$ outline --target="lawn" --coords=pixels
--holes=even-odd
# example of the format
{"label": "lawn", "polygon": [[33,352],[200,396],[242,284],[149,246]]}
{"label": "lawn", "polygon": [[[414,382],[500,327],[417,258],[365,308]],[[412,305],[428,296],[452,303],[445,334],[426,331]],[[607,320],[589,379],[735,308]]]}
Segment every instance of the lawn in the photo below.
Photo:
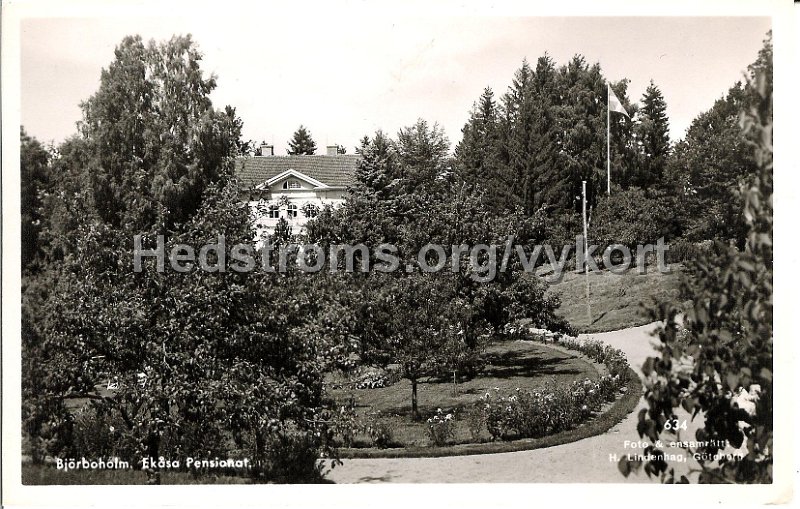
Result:
{"label": "lawn", "polygon": [[572,271],[565,273],[561,281],[550,286],[549,292],[558,293],[561,297],[562,303],[558,313],[565,318],[580,332],[599,332],[615,330],[647,324],[650,320],[640,304],[655,304],[675,300],[678,295],[678,286],[681,274],[685,268],[679,264],[671,264],[671,274],[662,274],[648,266],[648,273],[640,275],[634,269],[620,275],[605,271],[589,273],[591,314],[590,321],[586,303],[586,276]]}
{"label": "lawn", "polygon": [[[454,413],[456,419],[454,443],[465,443],[474,442],[468,426],[468,416],[474,403],[486,393],[497,389],[504,394],[509,394],[517,388],[533,389],[553,380],[559,384],[567,384],[575,380],[589,378],[596,379],[599,375],[597,367],[577,354],[564,352],[537,343],[516,341],[495,343],[486,350],[486,365],[477,377],[467,380],[460,380],[455,386],[452,380],[424,379],[418,386],[418,403],[422,420],[416,423],[411,417],[411,383],[404,379],[388,387],[372,389],[337,388],[330,391],[331,396],[338,402],[347,402],[352,397],[356,405],[356,411],[361,419],[373,416],[392,429],[394,447],[413,447],[428,446],[430,442],[425,427],[425,420],[440,408],[445,412]],[[372,445],[367,437],[356,437],[355,447],[366,447]],[[485,431],[480,440],[489,440],[489,435]]]}

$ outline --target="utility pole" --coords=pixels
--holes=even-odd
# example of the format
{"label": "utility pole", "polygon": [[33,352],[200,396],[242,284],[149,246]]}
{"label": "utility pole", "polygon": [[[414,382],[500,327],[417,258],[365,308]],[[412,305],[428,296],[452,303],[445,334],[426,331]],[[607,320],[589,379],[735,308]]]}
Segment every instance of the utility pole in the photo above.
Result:
{"label": "utility pole", "polygon": [[583,236],[584,240],[583,253],[583,257],[586,287],[586,297],[588,325],[591,325],[592,321],[592,317],[590,299],[590,286],[588,264],[588,232],[586,206],[586,181],[582,180],[582,194],[583,228]]}
{"label": "utility pole", "polygon": [[610,195],[610,186],[611,182],[610,173],[610,113],[611,109],[610,98],[610,84],[607,84],[607,195]]}

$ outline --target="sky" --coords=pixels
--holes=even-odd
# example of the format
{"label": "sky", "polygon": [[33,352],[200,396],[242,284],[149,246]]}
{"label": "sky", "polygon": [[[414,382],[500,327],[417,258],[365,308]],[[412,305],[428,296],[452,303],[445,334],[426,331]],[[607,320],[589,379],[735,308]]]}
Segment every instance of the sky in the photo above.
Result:
{"label": "sky", "polygon": [[772,22],[767,17],[626,17],[428,17],[319,15],[270,17],[270,10],[253,10],[252,16],[229,19],[184,16],[171,18],[157,17],[52,18],[23,20],[21,29],[21,120],[28,133],[45,142],[60,142],[76,132],[75,124],[81,117],[79,104],[98,89],[101,70],[113,60],[115,46],[128,34],[139,34],[145,39],[164,40],[177,33],[191,33],[203,55],[203,71],[217,75],[217,89],[211,94],[215,107],[234,106],[244,123],[244,138],[275,144],[275,154],[284,154],[292,134],[301,123],[309,129],[322,154],[326,145],[341,144],[352,154],[362,137],[381,129],[391,134],[421,118],[441,124],[454,148],[472,105],[488,85],[498,98],[509,87],[514,73],[526,56],[532,63],[547,51],[560,66],[578,52],[590,63],[600,63],[604,75],[613,81],[629,78],[629,97],[638,101],[652,79],[666,99],[672,141],[682,138],[693,117],[706,110],[737,81],[741,80],[748,64],[754,61]]}

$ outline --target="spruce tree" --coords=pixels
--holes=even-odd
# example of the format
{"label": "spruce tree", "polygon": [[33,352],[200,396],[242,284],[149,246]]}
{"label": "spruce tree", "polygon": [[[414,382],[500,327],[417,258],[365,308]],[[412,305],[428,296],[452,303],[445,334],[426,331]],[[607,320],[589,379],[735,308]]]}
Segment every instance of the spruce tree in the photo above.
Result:
{"label": "spruce tree", "polygon": [[302,124],[293,135],[292,139],[288,142],[289,146],[288,155],[314,155],[317,148],[315,143],[307,129]]}
{"label": "spruce tree", "polygon": [[488,176],[496,166],[496,147],[498,138],[497,123],[497,108],[494,98],[494,94],[491,88],[486,87],[478,102],[473,105],[469,119],[462,130],[463,138],[456,147],[455,152],[458,173],[465,182],[475,186],[480,186],[484,185]]}
{"label": "spruce tree", "polygon": [[640,152],[639,157],[640,165],[634,184],[642,187],[649,188],[661,182],[670,149],[669,136],[669,122],[666,112],[666,103],[660,89],[651,81],[644,94],[642,101],[643,105],[640,111],[641,119],[638,130],[639,148]]}
{"label": "spruce tree", "polygon": [[532,89],[532,124],[529,135],[530,157],[532,161],[531,169],[525,180],[525,210],[530,213],[543,206],[551,206],[564,201],[557,195],[558,189],[563,189],[565,181],[558,124],[560,97],[557,90],[556,71],[553,59],[546,54],[538,59]]}

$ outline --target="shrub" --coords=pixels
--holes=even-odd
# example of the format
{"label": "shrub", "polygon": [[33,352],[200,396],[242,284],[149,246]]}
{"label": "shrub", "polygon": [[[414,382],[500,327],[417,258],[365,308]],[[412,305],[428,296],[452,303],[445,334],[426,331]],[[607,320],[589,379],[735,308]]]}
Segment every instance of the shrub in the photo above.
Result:
{"label": "shrub", "polygon": [[375,414],[367,423],[365,429],[366,433],[370,436],[373,446],[380,448],[386,448],[390,446],[394,439],[394,426],[391,422],[379,419],[379,415]]}
{"label": "shrub", "polygon": [[442,446],[446,445],[448,441],[454,438],[455,434],[455,419],[454,414],[450,413],[445,414],[440,407],[438,408],[436,414],[427,420],[426,426],[426,430],[433,445],[438,446]]}
{"label": "shrub", "polygon": [[570,338],[564,338],[559,342],[562,346],[582,353],[594,361],[604,365],[612,377],[618,377],[621,384],[627,383],[630,377],[629,365],[625,354],[620,350],[612,347],[598,340],[592,340],[580,341]]}
{"label": "shrub", "polygon": [[477,404],[473,410],[467,413],[467,424],[473,442],[479,442],[483,431],[486,427],[487,420],[483,405]]}
{"label": "shrub", "polygon": [[599,411],[604,403],[613,400],[619,387],[619,378],[607,375],[596,381],[590,380],[576,381],[567,386],[559,386],[552,382],[537,390],[525,391],[519,389],[507,396],[500,395],[498,389],[488,392],[477,405],[476,411],[485,415],[486,427],[493,439],[536,438],[572,429],[587,419],[595,412]]}
{"label": "shrub", "polygon": [[[631,372],[624,352],[596,340],[578,341],[574,338],[564,337],[558,343],[567,348],[578,351],[606,367],[608,374],[596,380],[576,381],[565,387],[552,382],[536,390],[526,391],[518,389],[512,394],[501,396],[498,387],[487,393],[476,405],[470,416],[470,431],[474,439],[480,435],[481,426],[485,426],[493,439],[536,438],[574,428],[600,409],[604,403],[614,401],[618,392],[629,382]],[[548,342],[549,334],[533,335],[538,341]]]}
{"label": "shrub", "polygon": [[268,481],[280,483],[318,483],[324,479],[324,468],[319,459],[319,442],[313,433],[306,432],[302,433],[281,433],[271,436],[264,451],[264,459],[251,468],[251,474],[255,481]]}
{"label": "shrub", "polygon": [[720,249],[720,246],[713,241],[709,240],[698,242],[690,242],[686,240],[680,239],[669,244],[669,249],[665,254],[667,263],[690,263],[703,257],[713,253]]}
{"label": "shrub", "polygon": [[352,447],[355,436],[363,430],[364,426],[361,420],[356,413],[352,399],[348,404],[342,406],[330,416],[330,429],[334,437],[338,439],[344,447]]}
{"label": "shrub", "polygon": [[72,453],[75,457],[98,458],[107,458],[116,457],[131,462],[135,461],[137,450],[137,444],[126,434],[121,432],[126,428],[124,422],[118,417],[93,404],[87,404],[74,413],[72,419]]}

